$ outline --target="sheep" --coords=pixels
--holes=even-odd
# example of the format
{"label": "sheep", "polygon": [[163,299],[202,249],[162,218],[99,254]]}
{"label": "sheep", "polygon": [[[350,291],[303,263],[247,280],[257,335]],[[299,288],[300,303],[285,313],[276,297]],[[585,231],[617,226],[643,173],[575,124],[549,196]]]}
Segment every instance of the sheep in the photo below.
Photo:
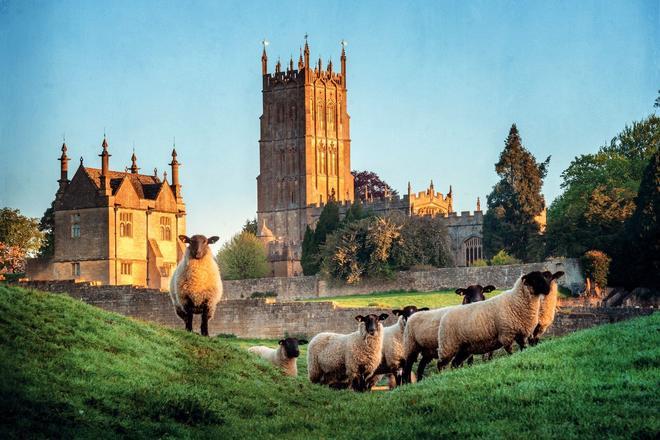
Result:
{"label": "sheep", "polygon": [[318,383],[338,387],[350,386],[355,391],[367,391],[368,381],[380,364],[382,356],[383,338],[383,326],[381,322],[387,319],[388,314],[384,313],[379,315],[372,314],[355,316],[355,320],[359,322],[357,331],[346,335],[327,332],[317,334],[309,343],[307,359],[308,373],[309,380],[313,383]]}
{"label": "sheep", "polygon": [[368,389],[375,385],[383,376],[387,374],[390,390],[401,384],[403,369],[405,362],[403,339],[404,330],[408,319],[416,312],[430,310],[426,307],[418,308],[412,304],[401,309],[392,310],[392,314],[399,317],[396,323],[383,329],[383,340],[382,359],[380,365],[372,377]]}
{"label": "sheep", "polygon": [[[448,310],[456,306],[442,308],[423,312],[419,312],[409,318],[405,329],[403,338],[404,344],[404,353],[405,364],[403,374],[403,381],[406,383],[412,383],[412,367],[421,352],[422,358],[419,363],[417,371],[417,380],[421,381],[426,367],[433,359],[437,358],[437,349],[438,345],[437,334],[438,327],[441,319]],[[489,285],[483,287],[480,285],[472,285],[465,288],[456,289],[455,293],[464,296],[463,303],[464,304],[485,299],[482,293],[487,293],[495,290],[495,286]],[[472,364],[472,357],[467,362]]]}
{"label": "sheep", "polygon": [[295,377],[298,373],[297,368],[297,359],[299,356],[299,345],[307,344],[307,340],[287,337],[278,341],[279,347],[275,349],[263,346],[253,346],[248,348],[248,352],[255,354],[268,361],[283,371],[286,375]]}
{"label": "sheep", "polygon": [[[529,339],[529,345],[536,345],[539,341],[541,334],[542,336],[554,320],[558,296],[558,284],[557,280],[564,275],[564,271],[559,271],[552,275],[552,279],[549,294],[544,297],[540,303],[538,323]],[[550,274],[550,272],[544,272],[544,274]]]}
{"label": "sheep", "polygon": [[175,309],[176,314],[183,320],[187,331],[192,331],[193,314],[201,314],[201,332],[202,336],[208,336],[208,321],[213,319],[216,307],[223,294],[222,283],[218,266],[209,248],[209,244],[216,243],[220,237],[214,236],[207,239],[204,235],[196,235],[189,237],[180,234],[179,239],[188,245],[183,258],[177,267],[170,281],[170,297]]}
{"label": "sheep", "polygon": [[438,328],[438,371],[451,362],[455,368],[471,355],[488,353],[502,347],[511,355],[514,341],[518,344],[521,350],[525,348],[527,340],[538,322],[539,305],[542,297],[548,294],[553,275],[547,272],[534,271],[520,277],[511,289],[497,296],[484,301],[451,308],[443,315]]}

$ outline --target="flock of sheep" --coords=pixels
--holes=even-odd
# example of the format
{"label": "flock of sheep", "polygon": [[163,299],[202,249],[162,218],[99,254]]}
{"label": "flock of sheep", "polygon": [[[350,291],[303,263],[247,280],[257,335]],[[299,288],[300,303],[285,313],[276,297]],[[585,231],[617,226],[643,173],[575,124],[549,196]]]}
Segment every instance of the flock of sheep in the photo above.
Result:
{"label": "flock of sheep", "polygon": [[[349,334],[325,332],[317,334],[309,342],[307,357],[308,377],[311,382],[341,389],[348,388],[358,391],[368,391],[386,375],[390,388],[422,379],[427,365],[434,359],[438,359],[438,371],[450,363],[457,368],[466,361],[471,365],[474,355],[482,354],[488,360],[494,351],[501,348],[511,355],[515,343],[522,350],[529,344],[535,345],[554,320],[558,291],[557,279],[565,272],[534,271],[521,276],[511,289],[487,300],[483,294],[495,290],[494,286],[472,285],[464,289],[457,289],[456,293],[463,296],[463,304],[431,310],[411,305],[391,312],[399,318],[395,324],[384,328],[382,322],[388,318],[387,313],[356,316],[357,330]],[[178,237],[188,245],[184,257],[175,271],[170,284],[170,295],[177,315],[183,319],[188,331],[192,331],[192,314],[202,314],[201,334],[208,337],[208,320],[212,319],[218,302],[222,296],[222,286],[218,268],[207,245],[217,241],[217,237],[191,236]],[[304,339],[286,338],[279,341],[278,349],[261,346],[250,347],[249,351],[267,360],[291,376],[297,376],[296,360],[299,355],[299,346],[308,343]],[[411,371],[421,353],[416,376]]]}

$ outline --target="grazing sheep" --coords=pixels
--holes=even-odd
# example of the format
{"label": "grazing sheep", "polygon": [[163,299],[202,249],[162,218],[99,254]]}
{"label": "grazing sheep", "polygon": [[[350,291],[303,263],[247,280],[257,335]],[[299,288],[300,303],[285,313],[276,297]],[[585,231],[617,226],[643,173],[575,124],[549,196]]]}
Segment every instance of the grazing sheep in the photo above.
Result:
{"label": "grazing sheep", "polygon": [[382,356],[383,336],[383,326],[381,322],[388,318],[388,314],[383,313],[379,315],[371,314],[365,316],[359,315],[354,318],[359,322],[357,331],[346,335],[327,332],[316,335],[309,343],[307,359],[309,380],[313,383],[319,383],[337,387],[349,386],[356,391],[366,391],[368,385],[367,381],[374,373],[380,364]]}
{"label": "grazing sheep", "polygon": [[[439,324],[441,319],[448,310],[458,306],[453,306],[417,313],[409,319],[404,332],[404,350],[405,364],[403,374],[403,379],[404,383],[412,383],[412,366],[417,359],[419,354],[422,353],[422,358],[419,363],[417,371],[417,381],[422,380],[424,372],[426,367],[433,359],[437,358],[437,350],[438,344],[437,335]],[[472,285],[465,288],[456,289],[455,293],[464,296],[462,304],[466,304],[477,301],[483,301],[485,298],[483,294],[496,290],[495,286],[490,285],[483,287],[480,285]],[[471,364],[474,358],[470,357],[467,362]]]}
{"label": "grazing sheep", "polygon": [[291,338],[280,339],[278,343],[279,347],[275,349],[263,346],[254,346],[249,348],[248,351],[255,354],[268,361],[282,370],[287,375],[297,377],[297,359],[299,356],[299,345],[307,344],[307,341],[303,339]]}
{"label": "grazing sheep", "polygon": [[471,355],[488,353],[502,347],[511,355],[514,341],[524,350],[528,338],[538,322],[539,305],[543,296],[548,294],[553,275],[548,272],[544,273],[535,270],[519,278],[512,289],[487,300],[458,307],[454,307],[447,311],[442,318],[438,330],[438,369],[440,370],[451,361],[455,368]]}
{"label": "grazing sheep", "polygon": [[[541,301],[539,311],[539,316],[538,323],[529,339],[530,345],[536,345],[539,341],[540,337],[544,334],[553,321],[555,316],[558,297],[558,284],[557,280],[564,275],[564,272],[560,271],[552,275],[552,279],[550,287],[550,291]],[[550,272],[545,272],[546,274],[550,274]]]}
{"label": "grazing sheep", "polygon": [[400,310],[398,309],[392,310],[393,315],[399,316],[398,321],[394,324],[383,329],[383,340],[382,359],[380,365],[372,377],[368,389],[374,385],[381,379],[383,375],[387,375],[390,389],[396,388],[394,387],[401,385],[403,372],[403,368],[405,364],[405,357],[403,343],[403,336],[407,320],[414,314],[419,311],[425,311],[430,310],[426,307],[420,309],[413,305],[409,305]]}
{"label": "grazing sheep", "polygon": [[208,336],[208,321],[214,317],[215,309],[222,296],[223,292],[219,269],[208,245],[216,242],[220,238],[216,236],[208,238],[202,235],[196,235],[189,237],[180,234],[179,239],[188,245],[183,258],[177,267],[170,281],[170,297],[177,315],[185,322],[186,331],[192,331],[193,314],[202,314],[201,331],[202,336]]}

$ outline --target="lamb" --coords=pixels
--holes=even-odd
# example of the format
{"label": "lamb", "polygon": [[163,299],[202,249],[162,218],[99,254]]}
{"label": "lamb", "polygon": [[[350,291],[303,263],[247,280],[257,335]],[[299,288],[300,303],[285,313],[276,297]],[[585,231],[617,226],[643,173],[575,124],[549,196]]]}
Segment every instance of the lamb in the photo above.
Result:
{"label": "lamb", "polygon": [[307,356],[308,374],[309,380],[313,383],[318,383],[338,387],[348,386],[357,391],[366,391],[368,386],[367,380],[372,376],[380,364],[382,356],[383,338],[383,326],[381,322],[387,319],[388,315],[384,313],[379,315],[371,314],[365,316],[359,315],[354,318],[359,322],[357,331],[346,335],[328,332],[324,332],[317,335],[310,341]]}
{"label": "lamb", "polygon": [[[540,304],[538,323],[529,339],[529,345],[535,345],[539,342],[540,336],[542,336],[554,320],[558,296],[558,284],[557,279],[564,275],[564,272],[560,271],[552,275],[552,279],[549,294],[544,297]],[[550,274],[550,272],[546,272],[545,273]]]}
{"label": "lamb", "polygon": [[218,241],[219,237],[213,236],[207,239],[204,235],[196,235],[189,237],[180,234],[179,239],[188,245],[183,258],[177,267],[170,281],[170,297],[177,315],[183,320],[187,331],[192,331],[193,314],[201,314],[201,332],[202,336],[208,336],[208,321],[213,319],[216,307],[222,296],[223,291],[219,268],[208,246]]}
{"label": "lamb", "polygon": [[406,324],[409,318],[418,311],[426,311],[430,309],[426,307],[418,309],[415,305],[410,305],[400,309],[391,310],[393,314],[399,317],[398,321],[394,324],[383,329],[383,340],[382,359],[380,365],[372,377],[369,388],[379,381],[383,375],[387,375],[390,389],[400,385],[402,381],[403,368],[405,364],[405,357],[403,343],[403,336]]}
{"label": "lamb", "polygon": [[297,368],[297,359],[299,356],[299,345],[307,344],[307,340],[287,337],[278,341],[279,347],[276,349],[263,346],[253,346],[248,349],[249,352],[255,354],[268,361],[283,371],[286,375],[295,377],[298,373]]}
{"label": "lamb", "polygon": [[542,297],[548,294],[553,275],[548,272],[533,271],[519,278],[512,289],[487,300],[458,307],[453,307],[443,315],[438,328],[438,369],[440,370],[450,362],[455,368],[471,355],[488,353],[502,347],[511,355],[514,341],[518,344],[521,350],[525,348],[527,340],[538,322],[539,305]]}
{"label": "lamb", "polygon": [[[439,324],[441,319],[448,310],[457,306],[453,306],[423,312],[419,312],[409,318],[403,335],[405,364],[403,374],[403,383],[412,383],[412,367],[421,352],[422,358],[419,363],[417,371],[417,381],[422,380],[424,372],[426,367],[433,359],[437,358],[437,349],[438,345],[437,334]],[[480,285],[472,285],[465,288],[456,289],[456,294],[464,296],[463,300],[463,304],[467,304],[474,301],[479,301],[485,299],[482,293],[487,293],[495,290],[495,286],[489,285],[483,287]],[[473,359],[468,359],[470,364]]]}

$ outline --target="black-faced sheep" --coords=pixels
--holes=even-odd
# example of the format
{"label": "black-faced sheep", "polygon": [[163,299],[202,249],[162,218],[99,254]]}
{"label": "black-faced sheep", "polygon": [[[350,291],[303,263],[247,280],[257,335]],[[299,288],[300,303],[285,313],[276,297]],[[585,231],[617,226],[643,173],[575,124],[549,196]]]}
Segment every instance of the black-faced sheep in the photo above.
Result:
{"label": "black-faced sheep", "polygon": [[216,307],[222,296],[223,292],[222,283],[218,266],[209,248],[209,244],[215,243],[219,238],[215,236],[208,238],[202,235],[196,235],[189,237],[180,234],[179,239],[188,245],[183,258],[177,267],[170,281],[170,297],[177,315],[184,321],[186,330],[192,331],[193,314],[201,314],[201,334],[208,337],[208,321],[214,317]]}
{"label": "black-faced sheep", "polygon": [[443,315],[438,328],[438,369],[440,370],[451,361],[454,367],[458,366],[471,355],[489,353],[503,346],[510,355],[514,341],[524,350],[528,338],[538,322],[539,305],[542,297],[549,293],[553,274],[534,271],[519,278],[512,289],[487,300],[452,308]]}
{"label": "black-faced sheep", "polygon": [[381,364],[376,371],[369,384],[369,388],[379,381],[382,375],[387,375],[390,389],[402,384],[403,368],[405,364],[405,356],[403,342],[403,336],[407,321],[414,314],[419,311],[425,311],[430,310],[426,307],[418,309],[415,305],[410,305],[400,309],[391,310],[393,314],[399,317],[396,323],[383,329],[383,344]]}
{"label": "black-faced sheep", "polygon": [[346,335],[327,332],[318,334],[310,341],[307,355],[308,375],[311,383],[319,383],[342,388],[344,384],[357,391],[367,391],[368,380],[374,373],[380,364],[382,356],[383,336],[383,326],[381,322],[388,318],[388,313],[379,315],[371,314],[365,316],[359,315],[354,318],[359,322],[357,331]]}
{"label": "black-faced sheep", "polygon": [[249,348],[248,351],[255,354],[268,361],[283,371],[287,376],[297,376],[297,359],[299,356],[299,345],[307,344],[307,340],[287,337],[289,338],[282,339],[278,342],[279,348],[271,348],[264,346],[254,346]]}
{"label": "black-faced sheep", "polygon": [[[437,335],[439,324],[441,319],[447,311],[456,306],[452,306],[418,313],[413,316],[409,319],[404,332],[404,353],[405,359],[403,375],[403,382],[407,383],[411,383],[412,379],[412,367],[421,352],[422,357],[419,363],[417,371],[417,381],[422,380],[426,366],[433,360],[437,358],[437,352],[438,342]],[[483,293],[487,293],[495,290],[495,286],[490,285],[483,287],[480,285],[472,285],[465,288],[456,289],[456,294],[464,296],[463,300],[463,304],[468,304],[477,301],[481,301],[485,299]],[[472,363],[473,358],[469,358],[467,362]]]}
{"label": "black-faced sheep", "polygon": [[552,278],[550,289],[550,292],[541,301],[539,311],[538,323],[529,339],[530,345],[536,345],[541,337],[553,322],[555,316],[558,298],[558,284],[557,280],[564,275],[564,272],[559,271],[554,274],[552,274],[548,271],[543,274],[551,274]]}

